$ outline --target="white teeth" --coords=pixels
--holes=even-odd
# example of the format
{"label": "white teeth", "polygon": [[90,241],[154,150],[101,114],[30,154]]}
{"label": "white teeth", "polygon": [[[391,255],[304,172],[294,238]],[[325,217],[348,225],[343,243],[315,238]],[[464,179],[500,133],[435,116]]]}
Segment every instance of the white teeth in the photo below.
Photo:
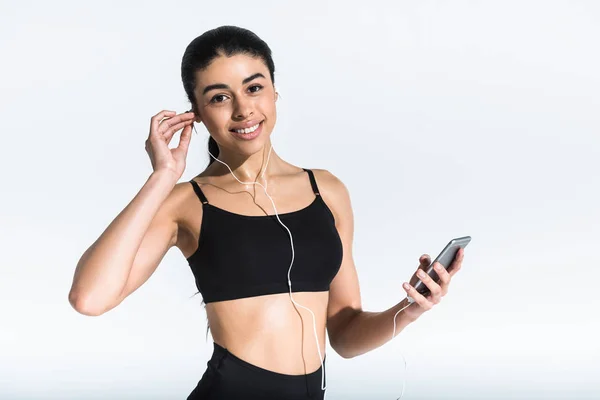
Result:
{"label": "white teeth", "polygon": [[260,123],[250,128],[244,129],[235,130],[235,132],[243,134],[247,134],[253,132],[257,129],[260,124]]}

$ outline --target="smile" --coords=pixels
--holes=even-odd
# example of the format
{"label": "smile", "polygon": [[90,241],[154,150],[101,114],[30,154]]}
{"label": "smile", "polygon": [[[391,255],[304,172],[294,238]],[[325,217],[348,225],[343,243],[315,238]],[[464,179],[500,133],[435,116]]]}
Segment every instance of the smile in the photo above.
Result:
{"label": "smile", "polygon": [[250,140],[254,139],[259,136],[262,131],[262,128],[264,124],[264,121],[263,121],[249,128],[243,129],[230,130],[231,133],[236,137],[243,140]]}
{"label": "smile", "polygon": [[238,133],[245,134],[247,134],[253,132],[259,127],[260,123],[259,123],[254,126],[249,128],[243,129],[231,130],[236,132]]}

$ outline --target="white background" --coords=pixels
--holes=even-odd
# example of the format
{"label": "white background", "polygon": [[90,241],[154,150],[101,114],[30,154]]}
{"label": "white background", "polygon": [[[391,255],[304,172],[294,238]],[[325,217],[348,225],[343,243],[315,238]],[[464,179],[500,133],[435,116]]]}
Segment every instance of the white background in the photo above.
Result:
{"label": "white background", "polygon": [[[301,167],[328,169],[348,185],[355,215],[355,257],[365,311],[383,311],[405,297],[401,285],[414,271],[421,253],[437,254],[452,237],[472,235],[463,266],[443,301],[390,343],[355,359],[344,360],[328,347],[326,399],[397,399],[402,389],[405,356],[408,364],[405,399],[591,399],[600,397],[600,327],[597,308],[600,226],[599,195],[600,7],[595,1],[514,1],[306,2],[247,1],[129,2],[2,2],[0,9],[1,222],[0,319],[0,399],[184,399],[200,379],[212,350],[212,337],[205,338],[206,315],[186,261],[177,249],[172,249],[149,281],[117,308],[98,318],[76,314],[66,299],[78,258],[140,189],[152,170],[144,146],[151,116],[164,108],[183,112],[189,108],[180,79],[180,61],[187,43],[205,31],[227,23],[251,29],[272,47],[280,95],[273,145],[283,158]],[[198,125],[182,181],[200,173],[208,162],[206,129]]]}

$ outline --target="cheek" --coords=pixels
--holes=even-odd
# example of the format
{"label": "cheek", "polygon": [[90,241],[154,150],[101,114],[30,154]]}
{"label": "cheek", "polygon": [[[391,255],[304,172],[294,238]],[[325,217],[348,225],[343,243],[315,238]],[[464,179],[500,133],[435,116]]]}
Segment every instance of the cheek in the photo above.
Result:
{"label": "cheek", "polygon": [[210,110],[210,112],[205,113],[205,124],[209,130],[213,131],[217,131],[225,129],[231,116],[231,112],[225,107],[221,107],[223,108]]}
{"label": "cheek", "polygon": [[275,120],[277,114],[276,105],[273,101],[269,100],[262,103],[262,107],[263,113],[267,117],[272,120]]}

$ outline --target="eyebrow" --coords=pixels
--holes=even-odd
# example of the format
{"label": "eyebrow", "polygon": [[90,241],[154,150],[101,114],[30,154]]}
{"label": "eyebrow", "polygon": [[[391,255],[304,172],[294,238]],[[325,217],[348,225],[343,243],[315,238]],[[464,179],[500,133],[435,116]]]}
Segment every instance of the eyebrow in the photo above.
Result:
{"label": "eyebrow", "polygon": [[[203,95],[212,90],[219,89],[230,89],[230,87],[226,84],[220,83],[216,83],[218,84],[214,84],[206,86],[203,91],[202,94]],[[256,73],[246,78],[242,81],[242,84],[245,84],[257,78],[262,77],[260,78],[265,78],[265,76],[261,73]]]}

